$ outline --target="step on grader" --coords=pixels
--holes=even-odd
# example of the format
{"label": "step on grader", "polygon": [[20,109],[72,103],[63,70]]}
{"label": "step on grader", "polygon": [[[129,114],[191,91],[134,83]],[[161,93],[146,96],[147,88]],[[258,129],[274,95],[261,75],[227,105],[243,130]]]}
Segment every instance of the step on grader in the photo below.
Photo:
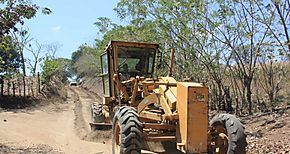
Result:
{"label": "step on grader", "polygon": [[[165,77],[154,77],[155,60],[157,59],[158,48],[158,44],[141,43],[133,42],[112,41],[105,47],[105,52],[101,55],[101,59],[103,90],[103,102],[100,102],[92,104],[92,117],[91,128],[95,131],[112,128],[113,133],[112,142],[112,154],[122,154],[141,153],[143,142],[148,141],[157,142],[168,141],[172,141],[179,151],[185,153],[210,153],[233,154],[244,154],[246,145],[246,136],[244,132],[244,128],[239,119],[233,115],[227,114],[218,114],[209,121],[208,110],[208,103],[209,89],[205,84],[192,82],[177,82],[174,78],[170,76],[172,69],[169,69],[169,76]],[[171,68],[173,64],[174,50],[172,50],[171,57]]]}

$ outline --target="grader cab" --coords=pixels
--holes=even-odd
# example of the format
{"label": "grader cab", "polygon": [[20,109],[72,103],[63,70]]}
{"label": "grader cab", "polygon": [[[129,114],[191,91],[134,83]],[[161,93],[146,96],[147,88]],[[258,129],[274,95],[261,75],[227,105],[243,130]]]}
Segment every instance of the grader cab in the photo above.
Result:
{"label": "grader cab", "polygon": [[227,114],[222,114],[215,116],[209,123],[208,108],[208,101],[209,89],[205,84],[192,82],[178,82],[172,77],[154,77],[155,62],[158,49],[158,44],[112,41],[106,46],[104,54],[101,55],[103,90],[104,94],[103,98],[103,102],[92,105],[92,117],[93,121],[90,125],[97,131],[100,129],[112,128],[113,132],[112,143],[112,154],[118,154],[141,153],[143,142],[148,141],[156,142],[169,141],[175,143],[177,149],[185,153],[245,153],[246,141],[245,139],[244,128],[240,122],[235,116]]}

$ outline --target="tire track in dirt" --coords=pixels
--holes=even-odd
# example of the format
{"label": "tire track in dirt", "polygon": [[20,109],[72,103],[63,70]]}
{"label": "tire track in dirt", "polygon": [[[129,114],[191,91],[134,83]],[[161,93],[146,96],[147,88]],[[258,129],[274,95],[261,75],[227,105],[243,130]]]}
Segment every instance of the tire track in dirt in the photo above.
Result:
{"label": "tire track in dirt", "polygon": [[90,108],[91,110],[91,104],[94,102],[99,101],[98,99],[94,97],[94,95],[89,93],[82,89],[77,87],[71,88],[73,87],[69,87],[69,89],[73,92],[74,96],[73,96],[75,107],[74,106],[75,119],[74,121],[76,133],[80,139],[87,141],[95,142],[99,142],[105,144],[111,145],[111,139],[112,133],[109,129],[109,131],[96,130],[98,131],[91,131],[90,129],[89,122],[91,122],[91,113]]}
{"label": "tire track in dirt", "polygon": [[88,128],[86,126],[87,124],[84,119],[83,115],[82,106],[82,102],[81,104],[79,96],[78,94],[74,88],[69,87],[69,90],[71,90],[73,94],[72,98],[75,105],[73,110],[74,112],[75,117],[74,118],[74,125],[77,136],[81,139],[84,140],[85,137],[88,133]]}

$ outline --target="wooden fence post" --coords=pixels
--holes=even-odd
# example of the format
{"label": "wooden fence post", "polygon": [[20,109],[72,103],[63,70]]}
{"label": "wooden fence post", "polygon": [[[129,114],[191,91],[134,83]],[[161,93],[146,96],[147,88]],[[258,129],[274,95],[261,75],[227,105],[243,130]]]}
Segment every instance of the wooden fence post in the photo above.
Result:
{"label": "wooden fence post", "polygon": [[10,79],[8,79],[7,82],[7,94],[9,97],[10,93]]}
{"label": "wooden fence post", "polygon": [[31,95],[34,96],[34,92],[35,92],[33,88],[34,88],[34,86],[35,82],[34,84],[35,75],[33,75],[30,79],[30,85],[31,91]]}
{"label": "wooden fence post", "polygon": [[41,92],[40,85],[41,84],[40,77],[40,73],[38,71],[37,76],[37,81],[38,85],[37,83],[37,90],[39,94]]}
{"label": "wooden fence post", "polygon": [[239,107],[239,100],[237,95],[235,98],[236,105],[235,114],[235,115],[239,116],[240,114],[240,113],[239,110],[240,112]]}
{"label": "wooden fence post", "polygon": [[30,84],[29,80],[24,81],[26,82],[27,96],[30,96],[30,89],[29,86],[30,88]]}
{"label": "wooden fence post", "polygon": [[12,84],[13,96],[15,96],[15,82],[13,80]]}
{"label": "wooden fence post", "polygon": [[25,98],[26,94],[26,88],[25,75],[22,76],[23,84],[23,95]]}
{"label": "wooden fence post", "polygon": [[21,96],[21,81],[20,76],[17,78],[18,84],[19,96]]}
{"label": "wooden fence post", "polygon": [[4,88],[4,81],[2,77],[0,75],[0,79],[1,89],[1,96],[3,96]]}

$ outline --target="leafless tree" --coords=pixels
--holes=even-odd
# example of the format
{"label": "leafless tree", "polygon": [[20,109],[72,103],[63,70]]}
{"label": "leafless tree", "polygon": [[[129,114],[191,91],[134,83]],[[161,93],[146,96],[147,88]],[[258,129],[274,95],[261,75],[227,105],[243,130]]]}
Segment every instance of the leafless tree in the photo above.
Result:
{"label": "leafless tree", "polygon": [[[290,18],[290,1],[288,0],[274,1],[270,1],[270,3],[266,4],[260,1],[254,0],[258,7],[258,11],[260,15],[259,17],[255,16],[251,16],[253,18],[260,23],[268,28],[271,35],[275,40],[276,42],[276,46],[278,46],[280,51],[284,51],[283,55],[285,53],[289,60],[290,58],[290,36],[289,32]],[[273,43],[271,44],[266,44],[269,45],[273,45]]]}
{"label": "leafless tree", "polygon": [[52,59],[56,57],[56,53],[59,49],[59,47],[60,49],[62,45],[60,43],[56,42],[52,43],[51,43],[45,46],[45,51],[46,49],[47,55],[45,55],[49,58],[53,58]]}
{"label": "leafless tree", "polygon": [[36,72],[38,64],[42,62],[41,61],[45,58],[40,54],[43,52],[43,45],[42,45],[37,41],[35,40],[33,44],[29,44],[27,48],[26,46],[26,50],[30,52],[32,56],[32,58],[27,58],[27,62],[29,66],[29,68],[31,69],[31,73],[33,74],[34,77],[36,74]]}

